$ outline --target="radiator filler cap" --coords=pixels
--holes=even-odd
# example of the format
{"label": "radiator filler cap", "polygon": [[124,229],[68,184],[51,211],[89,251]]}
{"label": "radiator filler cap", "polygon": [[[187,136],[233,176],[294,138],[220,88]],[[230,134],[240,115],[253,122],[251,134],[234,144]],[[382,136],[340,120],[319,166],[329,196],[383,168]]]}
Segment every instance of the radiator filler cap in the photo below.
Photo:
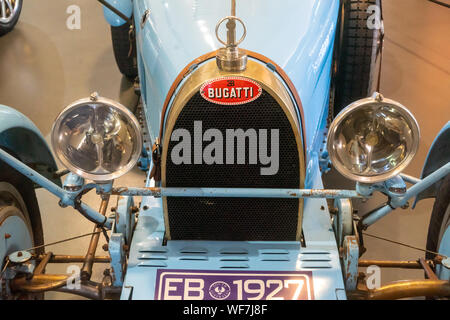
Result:
{"label": "radiator filler cap", "polygon": [[[238,47],[239,44],[243,42],[246,36],[246,27],[244,23],[240,18],[236,17],[236,9],[235,0],[233,0],[232,5],[231,16],[228,16],[219,21],[216,27],[216,36],[219,42],[226,46],[218,50],[216,57],[217,65],[220,70],[228,72],[237,72],[244,71],[246,68],[248,59],[246,52]],[[226,42],[221,39],[219,35],[219,27],[227,20],[226,26],[227,28],[227,40]],[[236,20],[243,26],[243,34],[240,40],[236,41]]]}

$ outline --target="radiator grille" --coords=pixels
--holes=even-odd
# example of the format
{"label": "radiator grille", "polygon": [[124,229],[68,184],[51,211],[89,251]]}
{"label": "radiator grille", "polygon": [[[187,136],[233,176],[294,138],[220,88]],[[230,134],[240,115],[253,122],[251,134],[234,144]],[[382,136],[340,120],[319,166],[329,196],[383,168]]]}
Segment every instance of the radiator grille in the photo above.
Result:
{"label": "radiator grille", "polygon": [[[226,129],[258,129],[279,129],[279,169],[277,175],[265,176],[260,174],[261,165],[244,165],[218,165],[194,164],[194,154],[192,149],[192,165],[174,165],[169,154],[178,141],[170,141],[167,151],[167,162],[164,174],[166,187],[212,187],[285,188],[299,188],[301,184],[300,177],[300,163],[294,131],[288,119],[283,110],[269,93],[263,91],[261,97],[254,101],[245,105],[231,106],[216,105],[203,99],[199,93],[195,94],[185,106],[177,118],[173,130],[180,128],[187,129],[194,137],[194,121],[202,121],[203,132],[210,128],[219,129],[225,137]],[[286,241],[296,240],[299,210],[299,199],[211,198],[183,198],[171,197],[166,199],[167,203],[166,207],[171,240],[211,240]],[[245,147],[248,160],[248,140]],[[270,134],[269,134],[268,148],[270,151]],[[224,137],[224,154],[226,149]]]}

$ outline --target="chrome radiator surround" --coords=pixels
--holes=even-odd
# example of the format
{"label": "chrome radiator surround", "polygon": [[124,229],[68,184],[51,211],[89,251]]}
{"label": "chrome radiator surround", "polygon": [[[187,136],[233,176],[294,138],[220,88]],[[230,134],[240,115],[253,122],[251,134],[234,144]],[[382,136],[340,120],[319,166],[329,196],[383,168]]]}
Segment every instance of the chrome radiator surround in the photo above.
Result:
{"label": "chrome radiator surround", "polygon": [[[272,70],[265,65],[250,59],[246,70],[242,72],[228,72],[220,71],[217,67],[215,61],[206,62],[190,74],[189,78],[185,80],[175,97],[167,114],[165,128],[162,143],[162,147],[161,170],[162,168],[161,183],[162,187],[168,187],[167,176],[167,161],[170,161],[169,156],[169,147],[171,135],[176,125],[177,120],[185,107],[194,97],[199,91],[202,85],[209,80],[230,76],[243,77],[258,83],[262,88],[276,103],[282,110],[289,123],[297,147],[298,157],[298,163],[299,183],[298,188],[304,188],[305,172],[305,168],[304,149],[302,137],[302,129],[297,116],[298,112],[297,107],[292,100],[287,88],[279,79]],[[302,232],[303,200],[299,199],[296,231],[295,238],[290,240],[300,240]],[[167,198],[163,198],[163,202],[166,232],[165,238],[169,240],[173,239],[171,231],[168,208]],[[283,161],[283,154],[280,154],[280,162]]]}

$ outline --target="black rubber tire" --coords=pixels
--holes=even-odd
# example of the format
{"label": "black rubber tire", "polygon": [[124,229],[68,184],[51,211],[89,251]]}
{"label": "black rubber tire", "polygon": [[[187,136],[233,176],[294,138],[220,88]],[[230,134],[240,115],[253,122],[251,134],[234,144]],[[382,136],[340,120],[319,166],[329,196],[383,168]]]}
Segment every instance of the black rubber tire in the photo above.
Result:
{"label": "black rubber tire", "polygon": [[376,56],[374,48],[381,31],[376,29],[368,29],[367,22],[372,13],[367,13],[369,6],[380,5],[380,0],[344,0],[342,17],[343,21],[342,32],[336,40],[340,42],[339,47],[337,61],[337,73],[335,76],[335,92],[334,115],[336,115],[344,108],[354,101],[367,97],[371,95],[370,89],[373,81],[372,70],[375,65]]}
{"label": "black rubber tire", "polygon": [[19,2],[19,4],[18,11],[16,15],[9,23],[5,24],[0,23],[0,36],[2,36],[8,33],[13,30],[19,19],[23,4],[23,0]]}
{"label": "black rubber tire", "polygon": [[[427,239],[426,249],[435,252],[439,250],[438,246],[440,242],[441,232],[441,228],[450,225],[450,217],[445,217],[446,212],[450,204],[450,174],[441,182],[441,185],[436,197],[433,208],[430,220]],[[426,259],[434,259],[435,255],[431,253],[427,252],[426,255]]]}
{"label": "black rubber tire", "polygon": [[[44,239],[43,230],[40,212],[38,203],[35,192],[33,182],[5,163],[0,160],[0,182],[6,182],[15,187],[22,197],[27,208],[28,213],[28,217],[30,220],[33,233],[34,246],[38,246],[44,244]],[[43,248],[42,248],[35,250],[39,254],[43,253]],[[21,212],[25,215],[27,213]]]}
{"label": "black rubber tire", "polygon": [[133,40],[133,47],[131,56],[129,56],[130,50],[130,40],[129,36],[130,26],[130,22],[118,27],[111,27],[112,42],[116,61],[118,67],[121,73],[131,80],[133,80],[137,77],[138,73],[137,67],[136,44],[135,40]]}

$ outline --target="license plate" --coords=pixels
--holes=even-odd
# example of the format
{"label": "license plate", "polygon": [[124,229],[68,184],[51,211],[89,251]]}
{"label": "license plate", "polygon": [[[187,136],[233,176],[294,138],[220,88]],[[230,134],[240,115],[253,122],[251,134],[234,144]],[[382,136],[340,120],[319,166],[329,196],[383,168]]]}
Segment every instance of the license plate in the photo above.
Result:
{"label": "license plate", "polygon": [[157,276],[155,296],[156,300],[314,300],[312,277],[312,272],[305,271],[297,272],[271,271],[214,271],[158,269]]}

